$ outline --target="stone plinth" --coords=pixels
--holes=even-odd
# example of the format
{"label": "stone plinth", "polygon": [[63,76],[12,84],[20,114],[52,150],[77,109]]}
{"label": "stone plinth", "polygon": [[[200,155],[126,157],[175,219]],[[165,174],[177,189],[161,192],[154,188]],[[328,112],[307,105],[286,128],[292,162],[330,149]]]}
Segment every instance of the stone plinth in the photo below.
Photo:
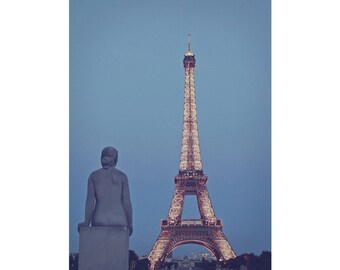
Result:
{"label": "stone plinth", "polygon": [[127,227],[81,227],[80,230],[79,253],[79,270],[128,270],[129,238],[129,233]]}

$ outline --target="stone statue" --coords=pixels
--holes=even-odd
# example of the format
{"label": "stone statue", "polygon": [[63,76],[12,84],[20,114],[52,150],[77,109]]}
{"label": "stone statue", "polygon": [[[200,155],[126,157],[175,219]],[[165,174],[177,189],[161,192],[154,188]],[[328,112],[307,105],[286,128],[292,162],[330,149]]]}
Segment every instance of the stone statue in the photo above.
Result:
{"label": "stone statue", "polygon": [[[123,265],[120,269],[124,269],[127,262],[122,262],[122,258],[128,260],[128,237],[133,233],[132,218],[132,208],[129,191],[128,180],[127,176],[122,172],[115,168],[118,160],[118,151],[112,147],[106,147],[102,150],[101,157],[102,168],[91,173],[88,180],[88,185],[85,209],[85,221],[78,224],[78,230],[80,233],[80,270],[85,269],[111,269],[113,265]],[[107,243],[104,250],[98,250],[98,246],[104,242]],[[107,267],[103,267],[103,260],[106,263]],[[96,266],[94,258],[99,261]],[[107,253],[107,256],[102,254]]]}
{"label": "stone statue", "polygon": [[101,158],[102,168],[93,172],[89,177],[86,203],[85,210],[85,221],[79,224],[78,227],[87,226],[126,226],[129,230],[129,235],[131,235],[133,231],[132,220],[132,208],[130,198],[127,175],[115,168],[118,160],[118,151],[112,147],[107,147],[102,150]]}

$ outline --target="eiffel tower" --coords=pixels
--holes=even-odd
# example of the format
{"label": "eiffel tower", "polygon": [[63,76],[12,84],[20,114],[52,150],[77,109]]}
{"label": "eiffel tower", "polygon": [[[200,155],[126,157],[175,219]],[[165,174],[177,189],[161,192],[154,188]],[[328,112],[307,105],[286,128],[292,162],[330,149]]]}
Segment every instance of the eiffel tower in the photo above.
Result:
{"label": "eiffel tower", "polygon": [[[204,175],[201,160],[198,133],[195,90],[194,77],[195,57],[190,48],[190,33],[188,36],[188,48],[183,61],[185,72],[184,114],[179,174],[175,176],[175,191],[168,214],[167,219],[161,221],[161,231],[148,257],[150,263],[149,270],[156,270],[161,266],[167,256],[176,248],[181,245],[190,243],[204,246],[213,253],[218,262],[225,261],[236,256],[225,236],[222,230],[222,220],[216,219],[208,193],[206,184],[208,177]],[[185,195],[196,195],[200,215],[200,219],[181,219],[182,215]]]}

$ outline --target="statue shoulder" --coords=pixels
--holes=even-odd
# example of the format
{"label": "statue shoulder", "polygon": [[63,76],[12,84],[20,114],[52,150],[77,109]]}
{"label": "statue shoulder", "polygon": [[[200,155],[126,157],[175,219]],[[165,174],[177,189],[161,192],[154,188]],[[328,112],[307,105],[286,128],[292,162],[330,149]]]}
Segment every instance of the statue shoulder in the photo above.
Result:
{"label": "statue shoulder", "polygon": [[115,168],[114,171],[115,171],[115,175],[119,178],[120,178],[125,181],[128,181],[127,175],[121,171]]}
{"label": "statue shoulder", "polygon": [[103,169],[101,168],[99,169],[94,171],[89,175],[89,179],[93,179],[100,175],[102,173]]}

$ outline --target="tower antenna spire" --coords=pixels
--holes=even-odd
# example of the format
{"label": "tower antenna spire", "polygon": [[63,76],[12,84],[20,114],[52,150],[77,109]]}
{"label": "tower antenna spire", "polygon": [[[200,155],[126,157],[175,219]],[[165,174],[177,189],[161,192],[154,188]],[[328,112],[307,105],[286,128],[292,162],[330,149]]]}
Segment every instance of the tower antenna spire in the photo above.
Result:
{"label": "tower antenna spire", "polygon": [[192,51],[190,49],[190,33],[188,33],[188,51]]}

